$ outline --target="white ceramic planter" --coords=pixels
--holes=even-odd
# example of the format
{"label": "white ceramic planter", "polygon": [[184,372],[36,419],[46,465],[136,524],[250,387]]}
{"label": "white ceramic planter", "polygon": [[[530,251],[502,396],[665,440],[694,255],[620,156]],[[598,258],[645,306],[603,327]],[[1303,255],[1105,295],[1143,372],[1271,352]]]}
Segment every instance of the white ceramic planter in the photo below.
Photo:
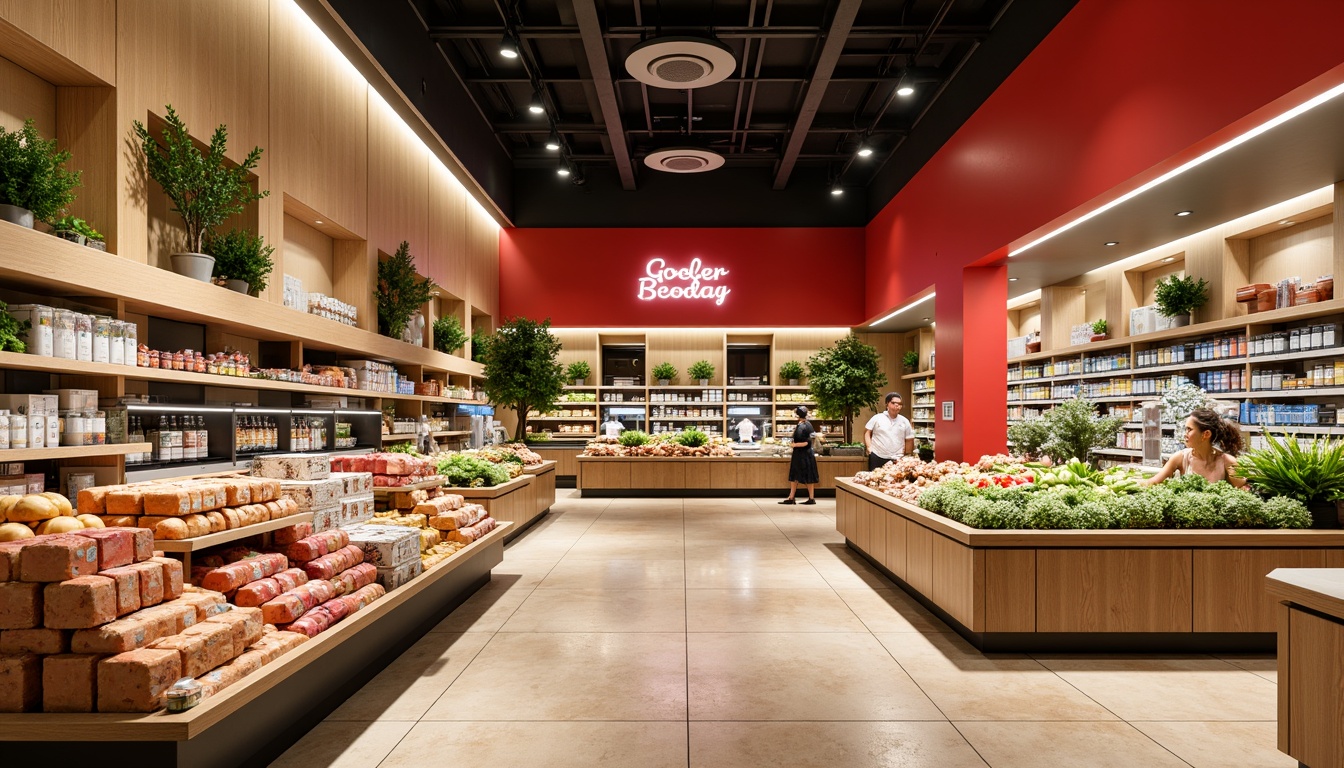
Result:
{"label": "white ceramic planter", "polygon": [[227,279],[225,282],[225,287],[229,290],[244,294],[248,294],[250,289],[250,284],[245,280]]}
{"label": "white ceramic planter", "polygon": [[203,282],[210,282],[215,261],[214,257],[206,254],[192,253],[177,253],[171,254],[172,266],[172,272]]}
{"label": "white ceramic planter", "polygon": [[33,228],[34,224],[34,218],[31,211],[17,206],[6,204],[0,204],[0,221],[5,221],[29,228]]}

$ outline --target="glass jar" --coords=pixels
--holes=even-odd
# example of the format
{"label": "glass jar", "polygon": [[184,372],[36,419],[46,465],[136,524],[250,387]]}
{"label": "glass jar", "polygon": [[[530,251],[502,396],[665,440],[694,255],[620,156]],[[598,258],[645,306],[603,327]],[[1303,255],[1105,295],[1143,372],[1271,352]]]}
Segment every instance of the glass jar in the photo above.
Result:
{"label": "glass jar", "polygon": [[9,410],[0,410],[0,450],[5,450],[10,448]]}
{"label": "glass jar", "polygon": [[56,309],[53,313],[53,357],[72,360],[76,358],[75,313],[62,309]]}
{"label": "glass jar", "polygon": [[186,357],[183,351],[179,351],[171,354],[171,369],[177,371],[184,371],[186,368]]}
{"label": "glass jar", "polygon": [[54,355],[53,348],[54,341],[53,330],[54,312],[53,308],[42,305],[29,305],[25,307],[19,306],[11,306],[10,310],[22,321],[25,313],[31,326],[26,336],[27,346],[27,353],[50,357]]}
{"label": "glass jar", "polygon": [[94,327],[92,315],[80,313],[74,313],[76,349],[76,360],[88,362],[93,362],[93,336]]}
{"label": "glass jar", "polygon": [[92,420],[92,437],[94,445],[105,445],[107,441],[106,428],[106,416],[104,411],[96,411]]}
{"label": "glass jar", "polygon": [[9,445],[11,449],[23,449],[28,447],[28,422],[26,416],[19,414],[11,414],[8,418],[9,440]]}
{"label": "glass jar", "polygon": [[122,324],[125,353],[124,361],[127,366],[147,367],[148,361],[140,357],[140,350],[144,349],[147,353],[147,348],[143,348],[138,345],[138,327],[136,323],[123,320]]}
{"label": "glass jar", "polygon": [[[125,324],[117,320],[110,320],[109,362],[114,365],[125,365],[125,346],[124,342]],[[131,359],[134,360],[134,354]]]}
{"label": "glass jar", "polygon": [[110,349],[112,337],[112,319],[104,316],[92,316],[92,362],[106,364],[110,363]]}
{"label": "glass jar", "polygon": [[147,350],[146,355],[147,355],[148,367],[158,369],[162,367],[161,358],[161,353],[157,350]]}
{"label": "glass jar", "polygon": [[194,371],[197,373],[206,373],[206,364],[204,355],[200,352],[196,352],[194,357],[193,364]]}

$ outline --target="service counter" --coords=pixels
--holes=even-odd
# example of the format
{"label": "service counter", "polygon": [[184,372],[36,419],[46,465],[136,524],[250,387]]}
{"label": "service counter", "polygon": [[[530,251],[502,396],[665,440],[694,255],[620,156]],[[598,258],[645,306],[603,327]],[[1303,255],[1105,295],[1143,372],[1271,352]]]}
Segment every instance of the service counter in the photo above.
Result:
{"label": "service counter", "polygon": [[836,526],[851,547],[865,556],[977,647],[986,651],[1069,651],[1088,652],[1181,651],[1272,651],[1279,622],[1276,602],[1265,594],[1264,577],[1276,568],[1344,567],[1344,530],[977,530],[841,477],[837,482]]}
{"label": "service counter", "polygon": [[1344,678],[1344,568],[1280,568],[1271,572],[1265,580],[1265,586],[1275,605],[1277,617],[1278,749],[1310,768],[1344,765],[1344,699],[1340,696]]}
{"label": "service counter", "polygon": [[[584,496],[604,497],[667,496],[785,496],[790,486],[787,480],[790,458],[786,456],[684,457],[581,457],[577,458],[578,486]],[[820,481],[816,489],[819,496],[835,495],[837,477],[850,476],[867,468],[866,458],[817,456]],[[800,486],[798,495],[806,497],[806,490]]]}
{"label": "service counter", "polygon": [[558,487],[569,488],[576,488],[578,471],[578,456],[585,450],[588,439],[580,441],[570,442],[555,440],[539,443],[529,443],[528,447],[546,460],[555,462],[555,479]]}

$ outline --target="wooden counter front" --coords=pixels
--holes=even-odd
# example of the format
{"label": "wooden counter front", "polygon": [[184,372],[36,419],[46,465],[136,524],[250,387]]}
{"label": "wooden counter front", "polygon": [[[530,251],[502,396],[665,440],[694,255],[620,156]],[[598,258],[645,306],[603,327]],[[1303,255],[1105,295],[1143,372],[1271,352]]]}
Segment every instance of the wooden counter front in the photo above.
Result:
{"label": "wooden counter front", "polygon": [[1304,766],[1334,766],[1344,764],[1344,703],[1339,694],[1344,674],[1344,570],[1315,568],[1279,568],[1265,578],[1265,589],[1277,603],[1278,634],[1278,749],[1296,759]]}
{"label": "wooden counter front", "polygon": [[536,505],[536,517],[546,514],[555,502],[557,482],[557,461],[544,461],[539,465],[525,468],[525,473],[531,475],[536,478],[533,484],[533,488]]}
{"label": "wooden counter front", "polygon": [[1344,567],[1344,530],[980,530],[967,526],[842,478],[837,481],[836,521],[849,546],[861,552],[983,650],[1204,650],[1269,649],[1278,623],[1275,603],[1263,593],[1263,577],[1276,567]]}
{"label": "wooden counter front", "polygon": [[476,488],[445,487],[446,492],[463,496],[467,502],[480,504],[500,523],[506,522],[514,523],[505,539],[510,541],[539,516],[536,495],[536,476],[525,474],[497,486]]}
{"label": "wooden counter front", "polygon": [[[578,487],[584,495],[597,496],[682,495],[716,496],[739,495],[787,495],[790,457],[737,456],[733,457],[593,457],[579,456],[578,461]],[[836,479],[866,469],[866,458],[818,456],[817,460],[820,480],[817,489],[819,495],[834,495]]]}

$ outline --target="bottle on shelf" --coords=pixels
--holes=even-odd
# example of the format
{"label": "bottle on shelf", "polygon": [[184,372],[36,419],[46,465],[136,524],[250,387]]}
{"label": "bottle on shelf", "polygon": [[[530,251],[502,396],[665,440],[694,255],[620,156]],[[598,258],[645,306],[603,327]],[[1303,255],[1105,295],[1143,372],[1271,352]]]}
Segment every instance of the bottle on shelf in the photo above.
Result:
{"label": "bottle on shelf", "polygon": [[204,459],[209,458],[210,453],[209,448],[209,432],[203,415],[197,415],[196,419],[198,459]]}

